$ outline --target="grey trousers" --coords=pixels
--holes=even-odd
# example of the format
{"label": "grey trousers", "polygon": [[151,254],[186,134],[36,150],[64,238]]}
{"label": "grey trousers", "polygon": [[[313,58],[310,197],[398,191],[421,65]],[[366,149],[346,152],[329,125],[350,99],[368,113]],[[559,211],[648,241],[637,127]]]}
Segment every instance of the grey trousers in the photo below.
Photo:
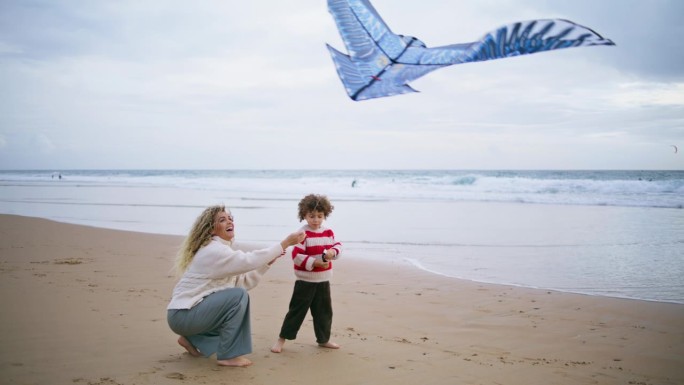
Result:
{"label": "grey trousers", "polygon": [[207,358],[216,352],[217,360],[225,360],[251,353],[252,347],[249,302],[249,297],[247,291],[241,288],[229,288],[209,295],[191,309],[170,309],[167,313],[167,321],[172,331],[186,338]]}

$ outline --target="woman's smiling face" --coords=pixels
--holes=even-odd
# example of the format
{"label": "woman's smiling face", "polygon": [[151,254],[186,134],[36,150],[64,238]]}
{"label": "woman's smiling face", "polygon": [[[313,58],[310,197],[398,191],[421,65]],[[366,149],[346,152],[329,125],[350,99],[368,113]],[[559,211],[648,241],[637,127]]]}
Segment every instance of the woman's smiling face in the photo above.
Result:
{"label": "woman's smiling face", "polygon": [[223,211],[216,214],[214,224],[214,229],[212,234],[221,238],[227,241],[231,241],[234,237],[234,226],[233,217],[230,212]]}

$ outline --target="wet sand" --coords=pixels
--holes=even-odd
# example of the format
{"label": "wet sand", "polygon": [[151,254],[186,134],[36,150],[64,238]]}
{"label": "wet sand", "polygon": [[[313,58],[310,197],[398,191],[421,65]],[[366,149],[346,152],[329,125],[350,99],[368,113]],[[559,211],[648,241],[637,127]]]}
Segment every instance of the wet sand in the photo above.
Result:
{"label": "wet sand", "polygon": [[0,214],[0,327],[3,333],[0,355],[1,384],[268,384],[360,384],[364,383],[425,384],[684,384],[684,305],[588,296],[499,285],[483,284],[437,276],[400,263],[368,262],[360,255],[348,254],[336,263],[332,289],[334,311],[333,340],[343,346],[339,351],[317,348],[309,316],[296,341],[287,342],[284,352],[276,355],[268,350],[276,339],[294,283],[290,263],[284,259],[277,262],[259,286],[250,292],[254,351],[249,357],[255,364],[248,368],[226,368],[217,366],[214,358],[195,358],[184,352],[166,324],[165,308],[176,279],[170,269],[181,237],[108,230]]}

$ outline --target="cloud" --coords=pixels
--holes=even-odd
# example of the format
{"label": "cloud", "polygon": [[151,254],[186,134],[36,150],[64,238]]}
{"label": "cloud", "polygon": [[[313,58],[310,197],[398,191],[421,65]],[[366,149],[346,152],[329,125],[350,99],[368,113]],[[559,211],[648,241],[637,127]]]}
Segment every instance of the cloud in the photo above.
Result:
{"label": "cloud", "polygon": [[684,82],[680,83],[661,83],[645,82],[634,82],[619,84],[620,92],[615,95],[614,102],[618,105],[622,106],[626,108],[644,106],[684,106]]}
{"label": "cloud", "polygon": [[[0,3],[0,125],[0,163],[3,167],[182,168],[305,168],[314,163],[317,168],[573,168],[682,168],[681,164],[651,156],[644,146],[684,142],[684,52],[676,46],[684,37],[677,15],[684,14],[680,1],[588,0],[415,1],[373,0],[374,5],[394,32],[417,36],[431,46],[470,41],[499,26],[522,19],[563,17],[589,26],[619,44],[615,47],[590,47],[446,68],[435,72],[411,84],[421,93],[356,103],[346,97],[324,44],[344,48],[323,0],[202,1],[191,4],[181,1],[122,1],[112,2],[32,0]],[[40,150],[30,158],[20,154],[32,148]],[[550,156],[549,148],[563,149]],[[225,162],[215,160],[225,151]]]}
{"label": "cloud", "polygon": [[55,145],[48,135],[40,133],[33,136],[31,145],[35,147],[39,152],[46,154],[52,153],[56,149]]}

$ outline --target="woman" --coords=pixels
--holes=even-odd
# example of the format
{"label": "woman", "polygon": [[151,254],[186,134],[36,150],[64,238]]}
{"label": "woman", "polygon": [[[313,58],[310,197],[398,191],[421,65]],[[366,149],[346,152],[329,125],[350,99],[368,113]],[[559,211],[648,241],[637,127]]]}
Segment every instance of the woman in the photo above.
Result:
{"label": "woman", "polygon": [[178,343],[193,356],[209,356],[216,353],[218,365],[244,367],[253,363],[243,356],[252,352],[248,290],[256,286],[262,276],[276,259],[283,255],[286,248],[302,242],[305,236],[303,232],[293,233],[277,244],[265,249],[246,252],[233,249],[234,227],[233,216],[222,206],[213,206],[206,209],[196,220],[177,257],[176,268],[181,277],[174,289],[172,298],[167,308],[167,317],[170,328],[179,335]]}

